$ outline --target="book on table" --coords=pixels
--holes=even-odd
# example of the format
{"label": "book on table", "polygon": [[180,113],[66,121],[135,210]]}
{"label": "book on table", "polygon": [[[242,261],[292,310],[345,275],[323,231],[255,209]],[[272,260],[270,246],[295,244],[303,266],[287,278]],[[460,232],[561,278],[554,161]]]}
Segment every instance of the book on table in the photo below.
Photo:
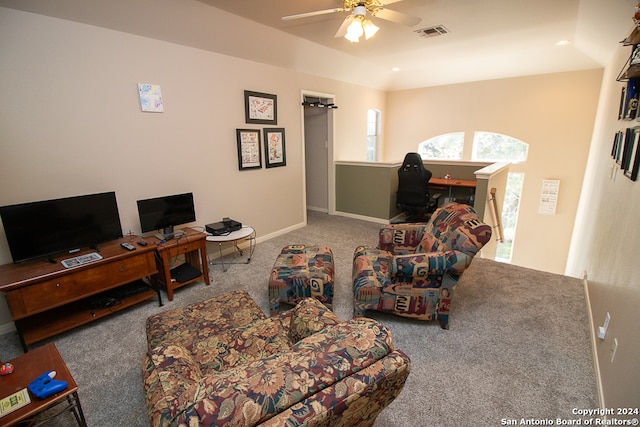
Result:
{"label": "book on table", "polygon": [[0,400],[0,417],[8,414],[22,407],[27,405],[31,402],[27,388],[23,389]]}

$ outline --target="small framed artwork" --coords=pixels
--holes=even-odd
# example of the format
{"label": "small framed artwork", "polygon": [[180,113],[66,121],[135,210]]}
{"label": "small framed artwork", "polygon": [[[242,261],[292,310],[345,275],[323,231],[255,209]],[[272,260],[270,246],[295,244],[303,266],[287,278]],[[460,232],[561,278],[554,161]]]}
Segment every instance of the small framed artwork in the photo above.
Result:
{"label": "small framed artwork", "polygon": [[622,131],[618,131],[616,134],[616,145],[615,160],[617,165],[621,166],[622,164],[622,155],[624,144],[624,135],[625,135]]}
{"label": "small framed artwork", "polygon": [[141,109],[144,112],[163,112],[163,104],[160,86],[151,84],[138,83],[138,91]]}
{"label": "small framed artwork", "polygon": [[277,125],[277,95],[263,93],[244,90],[245,110],[245,122],[248,124],[260,124]]}
{"label": "small framed artwork", "polygon": [[626,99],[626,88],[624,85],[621,89],[621,93],[620,102],[619,106],[618,119],[621,120],[624,118],[624,114]]}
{"label": "small framed artwork", "polygon": [[638,147],[640,136],[640,132],[635,131],[633,135],[633,139],[628,158],[628,167],[624,171],[624,175],[634,181],[638,180],[637,179],[638,169],[637,157],[638,159]]}
{"label": "small framed artwork", "polygon": [[630,168],[631,162],[631,155],[635,141],[636,137],[636,133],[635,129],[631,128],[627,128],[625,132],[623,150],[621,158],[621,169],[626,172]]}
{"label": "small framed artwork", "polygon": [[638,177],[638,173],[640,168],[640,148],[638,148],[638,144],[636,144],[632,161],[632,167],[630,172],[629,177],[632,181],[636,181]]}
{"label": "small framed artwork", "polygon": [[611,156],[615,161],[618,165],[621,165],[621,155],[623,146],[624,138],[624,134],[620,131],[615,133],[611,155]]}
{"label": "small framed artwork", "polygon": [[272,128],[270,129],[264,128],[264,140],[265,162],[266,168],[271,168],[275,167],[286,166],[285,128]]}
{"label": "small framed artwork", "polygon": [[259,168],[263,167],[262,166],[260,143],[260,130],[248,129],[236,129],[237,141],[237,145],[239,168],[241,170]]}

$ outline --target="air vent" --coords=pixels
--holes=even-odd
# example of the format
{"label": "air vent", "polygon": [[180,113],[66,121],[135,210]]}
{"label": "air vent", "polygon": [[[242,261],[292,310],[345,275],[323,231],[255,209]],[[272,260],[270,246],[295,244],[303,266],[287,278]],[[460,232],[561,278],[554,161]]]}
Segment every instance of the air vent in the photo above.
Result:
{"label": "air vent", "polygon": [[447,28],[442,25],[436,25],[438,26],[429,27],[421,29],[414,31],[417,33],[422,37],[433,37],[440,36],[446,34],[450,32]]}

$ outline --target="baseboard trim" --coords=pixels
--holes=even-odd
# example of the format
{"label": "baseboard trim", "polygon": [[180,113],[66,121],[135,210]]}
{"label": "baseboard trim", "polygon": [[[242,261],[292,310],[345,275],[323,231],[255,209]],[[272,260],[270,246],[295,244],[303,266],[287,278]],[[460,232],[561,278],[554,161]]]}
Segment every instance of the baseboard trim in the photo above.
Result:
{"label": "baseboard trim", "polygon": [[306,210],[312,211],[324,213],[328,213],[328,209],[326,208],[315,207],[311,206],[307,206]]}
{"label": "baseboard trim", "polygon": [[335,215],[361,220],[377,223],[384,224],[389,224],[390,220],[389,219],[385,219],[373,217],[366,216],[344,212],[337,211],[336,210]]}
{"label": "baseboard trim", "polygon": [[597,343],[596,330],[597,329],[594,322],[589,295],[589,285],[586,271],[583,274],[583,286],[587,308],[587,311],[589,319],[590,333],[592,353],[594,368],[596,379],[597,396],[600,408],[606,408],[599,365],[599,360],[596,348]]}

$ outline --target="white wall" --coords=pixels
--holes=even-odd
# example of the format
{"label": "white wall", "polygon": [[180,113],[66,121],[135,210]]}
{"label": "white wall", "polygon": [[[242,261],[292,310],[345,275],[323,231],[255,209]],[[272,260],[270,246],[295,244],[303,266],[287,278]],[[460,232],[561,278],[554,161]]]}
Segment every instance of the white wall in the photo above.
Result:
{"label": "white wall", "polygon": [[[0,7],[0,205],[4,205],[105,191],[116,191],[123,231],[139,232],[136,199],[190,191],[194,193],[198,225],[203,225],[227,216],[252,225],[260,237],[302,224],[304,220],[302,138],[300,90],[309,90],[335,94],[341,105],[334,115],[337,141],[361,141],[364,153],[367,127],[350,126],[351,122],[365,116],[371,99],[383,99],[384,93],[351,84],[325,79],[214,53],[101,28]],[[238,171],[235,128],[264,128],[245,124],[243,90],[266,92],[278,95],[278,126],[286,129],[287,167]],[[165,113],[144,113],[140,111],[136,83],[150,83],[161,85]],[[0,263],[10,263],[11,259],[2,229],[0,237]],[[0,327],[11,321],[3,297],[0,301]]]}
{"label": "white wall", "polygon": [[[416,151],[419,143],[429,138],[442,134],[462,131],[466,133],[465,147],[471,145],[474,131],[486,131],[509,135],[530,144],[527,164],[512,165],[509,172],[524,172],[525,177],[512,260],[513,264],[556,273],[564,273],[568,250],[591,138],[592,124],[595,116],[602,74],[602,70],[592,70],[488,81],[393,92],[388,93],[384,161],[400,161],[407,151]],[[556,216],[538,214],[539,201],[543,179],[560,179],[560,190]],[[470,155],[470,146],[464,151]]]}
{"label": "white wall", "polygon": [[[591,307],[594,323],[592,333],[596,335],[598,326],[603,325],[607,311],[612,316],[605,340],[596,339],[595,348],[599,364],[604,402],[604,407],[637,407],[640,400],[640,327],[640,271],[638,233],[638,220],[640,209],[640,181],[632,182],[617,168],[610,156],[614,134],[619,130],[637,126],[638,122],[617,121],[617,116],[621,89],[624,84],[615,80],[631,52],[631,47],[618,47],[614,58],[604,74],[601,97],[579,211],[566,274],[581,276],[583,272],[587,274]],[[611,359],[611,351],[617,338],[618,346],[613,363]]]}

